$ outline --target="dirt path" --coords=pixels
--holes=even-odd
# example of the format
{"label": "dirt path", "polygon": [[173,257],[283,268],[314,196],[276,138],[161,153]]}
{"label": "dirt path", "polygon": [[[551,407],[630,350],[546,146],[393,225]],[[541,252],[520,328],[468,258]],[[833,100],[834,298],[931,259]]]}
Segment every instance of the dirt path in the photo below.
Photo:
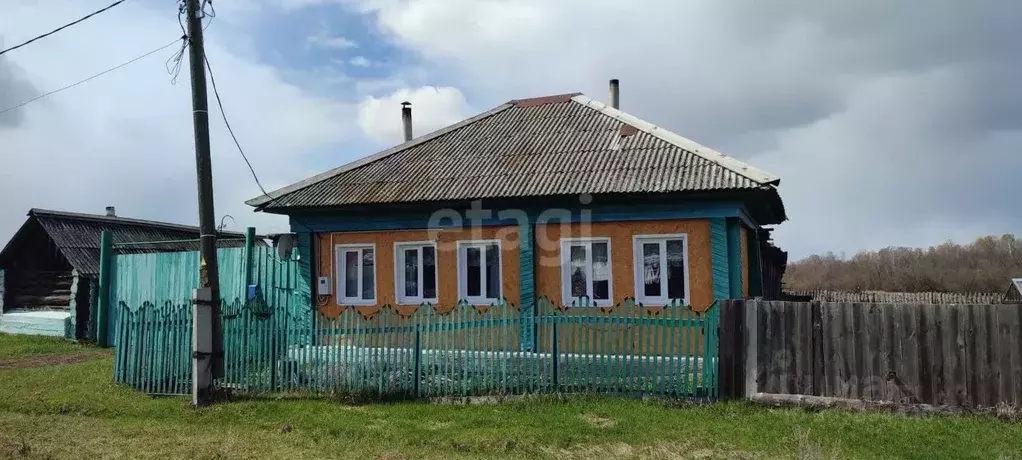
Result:
{"label": "dirt path", "polygon": [[0,371],[6,370],[43,367],[55,365],[70,364],[89,360],[98,359],[111,356],[109,351],[94,350],[68,354],[50,354],[32,355],[14,359],[0,360]]}

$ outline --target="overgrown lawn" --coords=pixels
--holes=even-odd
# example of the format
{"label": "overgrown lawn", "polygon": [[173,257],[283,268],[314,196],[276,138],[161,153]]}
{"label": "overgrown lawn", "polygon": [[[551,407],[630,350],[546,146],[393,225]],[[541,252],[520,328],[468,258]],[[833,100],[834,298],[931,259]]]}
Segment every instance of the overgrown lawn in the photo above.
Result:
{"label": "overgrown lawn", "polygon": [[[112,359],[106,356],[70,364],[0,370],[0,457],[27,458],[445,458],[1022,458],[1022,425],[976,416],[907,416],[883,413],[852,413],[764,407],[734,402],[673,407],[663,404],[615,398],[582,397],[563,400],[546,399],[473,406],[435,405],[408,402],[352,406],[328,398],[270,397],[231,402],[204,409],[190,408],[186,398],[150,397],[111,383]],[[0,336],[0,356],[17,359],[41,349],[49,353],[81,353],[83,347],[51,339]]]}

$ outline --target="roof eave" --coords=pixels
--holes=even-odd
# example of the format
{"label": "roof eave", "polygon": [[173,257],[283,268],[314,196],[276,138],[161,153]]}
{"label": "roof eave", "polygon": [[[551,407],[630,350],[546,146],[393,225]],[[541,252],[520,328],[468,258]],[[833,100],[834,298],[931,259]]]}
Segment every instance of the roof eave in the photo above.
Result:
{"label": "roof eave", "polygon": [[502,104],[487,111],[419,137],[366,157],[361,158],[325,172],[246,201],[247,205],[256,207],[256,211],[263,211],[265,205],[281,197],[351,170],[374,162],[383,159],[401,151],[411,148],[470,124],[481,119],[486,118],[512,107],[513,101]]}

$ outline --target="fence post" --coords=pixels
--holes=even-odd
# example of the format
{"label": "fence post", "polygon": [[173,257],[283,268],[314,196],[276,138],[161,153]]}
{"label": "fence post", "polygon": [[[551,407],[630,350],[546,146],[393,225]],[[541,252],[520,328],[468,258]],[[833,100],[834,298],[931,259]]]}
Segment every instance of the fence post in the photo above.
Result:
{"label": "fence post", "polygon": [[108,323],[111,312],[111,299],[110,286],[112,274],[112,269],[111,262],[113,254],[112,241],[112,233],[108,230],[103,230],[100,236],[100,265],[98,302],[95,321],[97,325],[97,330],[96,339],[98,347],[107,347],[111,346],[108,339]]}
{"label": "fence post", "polygon": [[552,323],[552,380],[555,393],[560,391],[559,383],[559,365],[558,326],[557,322],[559,317],[558,316],[551,317]]}
{"label": "fence post", "polygon": [[422,375],[421,362],[421,356],[422,352],[421,345],[421,325],[417,324],[415,332],[415,342],[414,347],[415,351],[414,360],[414,383],[413,385],[415,398],[418,399],[420,396],[420,384]]}
{"label": "fence post", "polygon": [[758,372],[758,312],[761,301],[750,301],[745,303],[744,334],[746,338],[745,363],[745,398],[752,398],[758,391],[758,384],[757,380]]}
{"label": "fence post", "polygon": [[212,363],[213,341],[212,293],[210,288],[200,288],[193,291],[193,316],[192,339],[193,354],[192,358],[192,403],[197,406],[204,406],[212,403],[214,391],[213,386]]}
{"label": "fence post", "polygon": [[244,241],[245,248],[244,252],[245,256],[244,268],[245,272],[245,284],[246,294],[248,287],[252,284],[253,274],[253,254],[255,235],[255,227],[247,227],[245,233],[245,243]]}

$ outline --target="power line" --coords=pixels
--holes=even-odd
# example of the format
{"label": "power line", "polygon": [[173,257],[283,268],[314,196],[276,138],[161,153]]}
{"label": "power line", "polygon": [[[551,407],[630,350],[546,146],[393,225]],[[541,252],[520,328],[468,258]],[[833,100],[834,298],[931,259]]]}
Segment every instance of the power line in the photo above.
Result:
{"label": "power line", "polygon": [[203,57],[208,71],[211,84],[222,118],[239,152],[247,165],[249,170],[257,185],[264,195],[273,200],[261,183],[251,163],[242,148],[228,120],[225,112],[222,103],[216,84],[214,75],[207,57],[204,53]]}
{"label": "power line", "polygon": [[64,25],[44,34],[38,36],[20,44],[0,51],[0,56],[8,52],[19,48],[56,33],[64,29],[84,21],[94,16],[104,12],[124,2],[126,0],[118,0],[113,3],[99,10],[93,12],[77,20]]}
{"label": "power line", "polygon": [[[252,165],[240,144],[227,118],[217,87],[212,69],[209,62],[208,57],[204,54],[203,56],[208,72],[211,85],[223,120],[238,150],[245,162],[256,184],[262,193],[269,199],[267,205],[271,204],[276,199],[266,191]],[[315,233],[311,227],[301,220],[291,215],[291,220],[306,228],[311,233]]]}
{"label": "power line", "polygon": [[126,66],[178,43],[180,39],[175,39],[174,41],[132,59],[114,67],[108,69],[96,74],[63,87],[43,94],[30,99],[13,106],[0,110],[0,115],[7,112],[24,106],[32,102],[71,88]]}

